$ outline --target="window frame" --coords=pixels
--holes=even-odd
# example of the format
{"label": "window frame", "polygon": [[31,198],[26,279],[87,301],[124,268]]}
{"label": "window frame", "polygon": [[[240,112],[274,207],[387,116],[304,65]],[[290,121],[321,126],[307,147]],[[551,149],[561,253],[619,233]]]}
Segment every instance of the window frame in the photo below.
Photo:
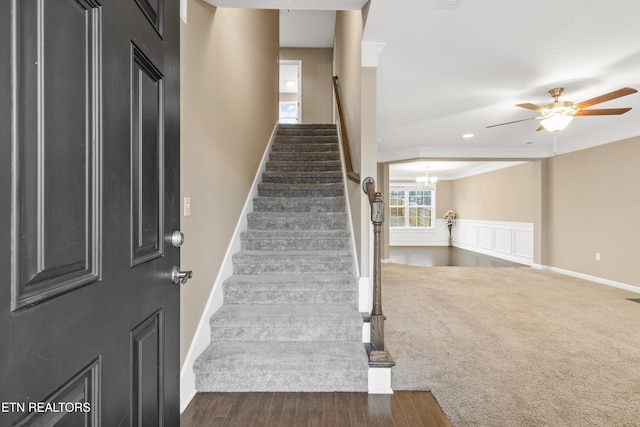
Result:
{"label": "window frame", "polygon": [[[430,230],[435,229],[436,225],[435,211],[436,193],[435,185],[431,187],[418,184],[389,184],[389,225],[390,229],[401,230],[399,229],[412,230]],[[424,208],[430,211],[430,225],[425,226],[415,225],[411,225],[412,220],[411,215],[412,208]],[[410,204],[410,191],[421,191],[430,192],[431,204]],[[403,225],[393,225],[394,219],[400,217],[397,215],[392,215],[395,209],[403,209]],[[403,204],[392,204],[392,200],[399,199],[395,196],[398,192],[404,192],[402,200]],[[414,217],[414,223],[416,221]],[[420,197],[416,195],[415,197]]]}

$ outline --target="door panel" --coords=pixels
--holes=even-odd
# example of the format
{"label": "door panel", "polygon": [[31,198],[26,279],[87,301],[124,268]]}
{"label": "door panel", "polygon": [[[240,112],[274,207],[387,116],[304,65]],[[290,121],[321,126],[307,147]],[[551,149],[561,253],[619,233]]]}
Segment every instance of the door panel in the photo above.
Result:
{"label": "door panel", "polygon": [[[29,0],[17,2],[19,27],[15,33],[16,69],[15,125],[17,134],[13,146],[18,175],[11,204],[15,209],[14,247],[16,269],[12,277],[14,309],[27,306],[97,280],[99,275],[98,245],[100,225],[96,187],[98,180],[96,166],[99,162],[100,138],[96,131],[99,127],[97,79],[98,41],[100,10],[89,3],[72,0],[47,1]],[[59,23],[68,29],[63,33],[54,30]],[[69,48],[62,50],[58,48],[63,44]]]}
{"label": "door panel", "polygon": [[132,91],[131,113],[132,121],[132,166],[132,265],[138,264],[162,256],[163,247],[162,242],[164,215],[163,187],[164,179],[164,140],[163,136],[164,122],[163,106],[164,102],[163,79],[161,73],[141,51],[137,46],[133,45]]}
{"label": "door panel", "polygon": [[162,398],[164,386],[164,377],[162,347],[163,349],[163,310],[159,310],[151,316],[133,330],[131,334],[132,340],[131,354],[132,366],[132,418],[137,421],[137,425],[162,426],[164,406]]}
{"label": "door panel", "polygon": [[0,205],[0,270],[10,278],[0,285],[0,401],[12,405],[0,412],[0,425],[119,426],[173,426],[179,424],[179,288],[170,282],[171,267],[179,264],[179,250],[170,245],[171,232],[179,228],[179,17],[177,0],[9,0],[13,12],[0,14],[0,94],[11,94],[0,99],[0,196],[7,202]]}

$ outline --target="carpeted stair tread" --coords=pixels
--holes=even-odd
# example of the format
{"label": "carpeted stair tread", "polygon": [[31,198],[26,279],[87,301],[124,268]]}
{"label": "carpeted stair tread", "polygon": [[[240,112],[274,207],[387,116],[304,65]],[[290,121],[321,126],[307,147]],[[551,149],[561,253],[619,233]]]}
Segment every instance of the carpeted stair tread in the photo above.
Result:
{"label": "carpeted stair tread", "polygon": [[240,233],[241,250],[232,256],[233,274],[223,282],[223,306],[210,318],[211,344],[200,356],[194,365],[197,391],[246,391],[367,391],[369,366],[362,338],[363,317],[358,310],[358,284],[353,274],[354,258],[348,224],[344,183],[336,125],[282,125],[278,127],[253,203],[253,209],[247,216],[247,230]]}
{"label": "carpeted stair tread", "polygon": [[348,235],[342,230],[249,230],[241,233],[241,246],[243,250],[348,250],[350,247],[350,240]]}
{"label": "carpeted stair tread", "polygon": [[344,195],[344,190],[343,183],[325,183],[303,184],[273,183],[260,183],[258,186],[258,196],[291,197],[332,197]]}
{"label": "carpeted stair tread", "polygon": [[326,134],[337,135],[337,129],[336,125],[332,124],[280,124],[278,128],[278,134]]}
{"label": "carpeted stair tread", "polygon": [[339,171],[265,171],[262,175],[262,183],[287,183],[291,184],[338,183],[342,183],[342,173]]}
{"label": "carpeted stair tread", "polygon": [[248,304],[238,304],[234,305],[224,305],[210,320],[212,341],[260,341],[264,340],[279,341],[308,341],[312,340],[327,341],[357,341],[362,339],[362,317],[350,307],[346,305],[298,304],[283,305]]}
{"label": "carpeted stair tread", "polygon": [[286,230],[345,230],[347,226],[347,214],[344,212],[319,212],[311,214],[306,212],[253,212],[248,214],[248,226],[250,230],[265,230],[269,229]]}
{"label": "carpeted stair tread", "polygon": [[269,155],[269,160],[280,161],[295,161],[299,160],[303,161],[316,160],[321,161],[338,160],[340,159],[340,155],[338,151],[320,151],[316,152],[314,151],[310,152],[306,151],[305,152],[289,151],[272,151]]}
{"label": "carpeted stair tread", "polygon": [[336,271],[343,271],[352,267],[353,261],[351,251],[272,251],[248,250],[233,254],[233,268],[234,274],[305,274],[326,273]]}
{"label": "carpeted stair tread", "polygon": [[272,148],[273,151],[308,151],[319,152],[330,151],[339,152],[338,138],[334,136],[276,136]]}
{"label": "carpeted stair tread", "polygon": [[241,259],[242,258],[260,261],[276,261],[282,259],[290,259],[293,261],[306,261],[310,259],[315,259],[319,261],[349,259],[353,256],[349,250],[337,251],[324,251],[320,250],[300,251],[279,251],[257,250],[247,250],[245,251],[240,251],[233,255],[233,258]]}
{"label": "carpeted stair tread", "polygon": [[343,239],[350,240],[343,230],[248,230],[241,233],[242,238],[249,239],[278,239],[282,238],[293,239],[302,239],[306,240],[313,239]]}
{"label": "carpeted stair tread", "polygon": [[287,275],[271,275],[267,276],[255,275],[232,276],[224,282],[250,286],[256,289],[270,289],[274,286],[282,285],[285,288],[294,286],[297,288],[311,290],[319,288],[329,290],[338,290],[342,289],[346,286],[353,286],[355,290],[355,279],[353,275],[342,272],[332,272],[332,273],[308,275],[297,276]]}
{"label": "carpeted stair tread", "polygon": [[235,275],[226,280],[223,284],[224,290],[224,304],[345,304],[353,307],[357,306],[357,286],[353,276],[346,274],[330,274],[300,275]]}
{"label": "carpeted stair tread", "polygon": [[316,341],[302,342],[230,341],[212,343],[197,360],[194,367],[200,373],[196,379],[196,386],[199,391],[223,391],[227,392],[240,391],[298,391],[302,392],[323,391],[367,391],[368,369],[367,357],[362,343],[357,341],[329,342]]}
{"label": "carpeted stair tread", "polygon": [[265,166],[265,170],[270,171],[276,170],[287,171],[341,171],[341,165],[340,160],[297,160],[299,161],[291,160],[269,160]]}
{"label": "carpeted stair tread", "polygon": [[[211,346],[196,360],[196,366],[200,366],[205,363],[218,366],[220,370],[226,369],[235,371],[252,370],[262,370],[267,366],[270,371],[283,372],[290,372],[302,368],[322,370],[327,368],[341,370],[346,370],[368,366],[365,349],[361,342],[355,341],[333,342],[277,342],[251,341],[249,342],[226,342]],[[343,358],[345,351],[351,352],[363,355],[361,359]]]}
{"label": "carpeted stair tread", "polygon": [[[305,324],[311,326],[319,325],[324,326],[330,325],[349,326],[357,326],[362,327],[363,320],[361,315],[350,307],[342,305],[301,304],[281,305],[276,304],[270,305],[237,304],[233,305],[223,305],[211,319],[211,325],[217,327],[223,322],[228,326],[244,326],[251,327],[263,322],[268,319],[273,321],[273,325],[284,325]],[[352,339],[361,340],[361,334]]]}
{"label": "carpeted stair tread", "polygon": [[316,197],[266,197],[258,196],[253,199],[253,204],[254,212],[321,212],[345,212],[346,206],[344,197],[324,197],[320,198]]}

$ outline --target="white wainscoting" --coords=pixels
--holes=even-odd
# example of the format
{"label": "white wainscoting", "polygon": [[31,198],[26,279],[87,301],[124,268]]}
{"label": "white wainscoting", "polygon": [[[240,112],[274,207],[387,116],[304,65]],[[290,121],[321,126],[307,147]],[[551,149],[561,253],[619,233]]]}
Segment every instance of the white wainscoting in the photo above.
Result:
{"label": "white wainscoting", "polygon": [[448,231],[445,220],[441,219],[436,219],[434,228],[427,229],[407,228],[390,228],[390,237],[389,242],[390,246],[448,246]]}
{"label": "white wainscoting", "polygon": [[491,221],[458,219],[453,228],[453,245],[465,249],[529,265],[533,265],[534,243],[534,228],[533,223]]}

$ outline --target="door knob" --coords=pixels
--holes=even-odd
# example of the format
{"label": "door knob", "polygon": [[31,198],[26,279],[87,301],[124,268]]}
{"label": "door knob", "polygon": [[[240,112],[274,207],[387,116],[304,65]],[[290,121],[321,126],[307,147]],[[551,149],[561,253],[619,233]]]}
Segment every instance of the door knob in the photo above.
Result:
{"label": "door knob", "polygon": [[184,242],[184,235],[181,231],[177,230],[175,230],[171,235],[171,243],[175,248],[179,248]]}
{"label": "door knob", "polygon": [[172,283],[176,284],[177,285],[184,285],[192,276],[192,272],[191,270],[185,271],[181,271],[179,267],[177,266],[173,266],[171,276]]}

